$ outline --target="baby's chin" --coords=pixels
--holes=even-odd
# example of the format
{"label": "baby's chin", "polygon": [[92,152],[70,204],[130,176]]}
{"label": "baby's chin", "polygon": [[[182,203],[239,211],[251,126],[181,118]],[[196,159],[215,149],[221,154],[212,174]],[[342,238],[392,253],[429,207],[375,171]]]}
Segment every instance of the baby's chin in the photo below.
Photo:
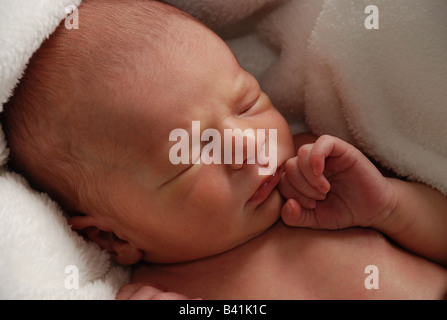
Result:
{"label": "baby's chin", "polygon": [[281,211],[285,201],[279,190],[277,186],[272,192],[266,202],[262,204],[264,208],[259,208],[261,212],[257,213],[260,215],[266,215],[261,218],[265,219],[265,229],[264,231],[268,229],[275,224],[281,217]]}

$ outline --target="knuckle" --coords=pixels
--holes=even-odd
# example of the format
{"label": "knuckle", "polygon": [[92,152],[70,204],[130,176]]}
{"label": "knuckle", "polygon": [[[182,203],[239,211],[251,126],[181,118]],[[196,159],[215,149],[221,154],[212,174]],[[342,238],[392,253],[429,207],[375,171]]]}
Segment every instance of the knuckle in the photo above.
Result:
{"label": "knuckle", "polygon": [[332,143],[333,139],[333,137],[329,135],[325,134],[321,136],[318,140],[318,142],[319,144]]}
{"label": "knuckle", "polygon": [[298,151],[298,158],[302,158],[306,156],[310,151],[312,147],[312,145],[308,144],[301,146],[299,150]]}
{"label": "knuckle", "polygon": [[320,139],[325,140],[329,140],[329,141],[334,139],[334,137],[330,135],[326,134],[325,134],[321,136]]}
{"label": "knuckle", "polygon": [[292,174],[296,166],[297,162],[297,158],[295,157],[290,159],[289,159],[285,162],[284,167],[285,172],[289,175]]}

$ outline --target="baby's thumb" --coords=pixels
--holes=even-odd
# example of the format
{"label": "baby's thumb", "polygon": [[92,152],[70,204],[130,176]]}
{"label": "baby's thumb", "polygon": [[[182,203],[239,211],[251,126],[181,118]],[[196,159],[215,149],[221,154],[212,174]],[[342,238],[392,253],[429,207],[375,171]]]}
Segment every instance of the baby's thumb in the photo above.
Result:
{"label": "baby's thumb", "polygon": [[314,222],[314,217],[313,210],[305,209],[294,199],[290,198],[286,202],[282,208],[281,212],[281,216],[284,223],[289,226],[296,227],[313,227],[315,223]]}

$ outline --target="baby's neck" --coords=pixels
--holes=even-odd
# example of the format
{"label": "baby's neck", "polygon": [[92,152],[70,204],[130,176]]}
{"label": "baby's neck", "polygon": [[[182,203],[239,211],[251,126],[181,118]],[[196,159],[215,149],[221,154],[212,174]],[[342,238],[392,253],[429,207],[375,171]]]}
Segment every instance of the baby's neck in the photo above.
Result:
{"label": "baby's neck", "polygon": [[228,296],[234,296],[234,286],[229,284],[245,280],[240,278],[245,274],[244,270],[248,270],[253,269],[253,265],[257,265],[265,259],[269,259],[274,255],[275,239],[279,234],[281,229],[286,228],[280,221],[278,223],[257,237],[235,248],[220,254],[198,260],[188,262],[171,264],[159,264],[143,263],[135,268],[132,278],[132,282],[150,282],[159,283],[171,291],[175,291],[183,293],[197,293],[197,297],[205,297],[199,293],[203,292],[204,284],[209,288],[220,288],[214,297],[214,293],[207,290],[206,297],[219,298],[226,295],[226,290],[228,290]]}
{"label": "baby's neck", "polygon": [[[286,227],[280,221],[263,234],[236,248],[215,256],[190,262],[166,265],[144,264],[135,269],[131,282],[148,283],[158,283],[169,291],[184,294],[192,298],[215,299],[386,299],[438,299],[444,297],[447,280],[447,273],[445,269],[406,252],[390,244],[385,238],[375,231],[362,228],[354,228],[335,231],[316,230]],[[386,277],[380,277],[380,290],[368,290],[365,286],[365,267],[372,263],[377,265]],[[424,278],[424,286],[427,290],[420,291],[421,280],[415,275],[430,274],[429,278]]]}

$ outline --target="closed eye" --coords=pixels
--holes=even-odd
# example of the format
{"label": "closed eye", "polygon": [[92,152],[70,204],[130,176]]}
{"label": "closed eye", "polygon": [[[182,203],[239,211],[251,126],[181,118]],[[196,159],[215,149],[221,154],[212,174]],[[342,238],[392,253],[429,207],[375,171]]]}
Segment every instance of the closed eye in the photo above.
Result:
{"label": "closed eye", "polygon": [[[167,181],[162,184],[161,186],[163,186],[175,180],[184,174],[199,163],[201,162],[201,154],[204,146],[210,142],[208,141],[200,141],[200,146],[198,146],[199,150],[198,154],[191,149],[189,151],[190,158],[189,159],[189,164],[184,164],[174,165],[174,169],[180,166],[183,167],[175,176],[171,178]],[[193,159],[193,154],[195,154],[195,156]]]}
{"label": "closed eye", "polygon": [[242,116],[246,114],[255,106],[259,99],[260,95],[258,95],[255,99],[246,105],[244,107],[241,112],[239,112],[238,116]]}
{"label": "closed eye", "polygon": [[162,187],[177,179],[178,178],[192,168],[195,165],[192,163],[188,165],[183,165],[187,167],[184,168],[180,171],[173,177],[168,180],[161,185],[159,186]]}

